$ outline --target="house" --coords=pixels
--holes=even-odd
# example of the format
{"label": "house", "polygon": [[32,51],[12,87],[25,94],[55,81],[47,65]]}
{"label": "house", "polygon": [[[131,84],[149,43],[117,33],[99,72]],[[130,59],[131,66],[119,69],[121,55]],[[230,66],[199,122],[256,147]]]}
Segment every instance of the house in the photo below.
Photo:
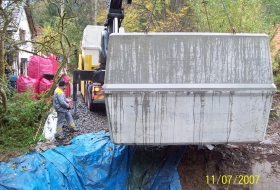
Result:
{"label": "house", "polygon": [[12,2],[7,0],[2,2],[5,3],[8,8],[12,8],[12,22],[10,22],[7,32],[10,35],[13,42],[9,42],[10,43],[17,44],[18,49],[14,49],[12,48],[7,51],[5,57],[7,62],[11,69],[13,69],[15,75],[27,74],[27,70],[28,62],[29,58],[34,50],[33,45],[31,42],[37,35],[34,23],[32,18],[31,11],[27,3],[25,1],[20,5],[15,6],[7,5],[7,3]]}

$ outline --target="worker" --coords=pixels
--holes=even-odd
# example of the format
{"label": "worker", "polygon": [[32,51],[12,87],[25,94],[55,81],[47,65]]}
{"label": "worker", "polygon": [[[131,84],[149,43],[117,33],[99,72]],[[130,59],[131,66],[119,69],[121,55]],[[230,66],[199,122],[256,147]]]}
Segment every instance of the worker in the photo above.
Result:
{"label": "worker", "polygon": [[75,125],[71,114],[69,111],[72,107],[70,103],[69,104],[65,96],[64,92],[65,88],[66,90],[67,84],[64,80],[60,80],[62,81],[59,81],[58,86],[55,90],[53,98],[53,107],[57,113],[57,125],[55,137],[57,140],[61,140],[65,139],[65,137],[63,133],[63,126],[66,119],[68,126],[71,132],[77,132],[78,130]]}

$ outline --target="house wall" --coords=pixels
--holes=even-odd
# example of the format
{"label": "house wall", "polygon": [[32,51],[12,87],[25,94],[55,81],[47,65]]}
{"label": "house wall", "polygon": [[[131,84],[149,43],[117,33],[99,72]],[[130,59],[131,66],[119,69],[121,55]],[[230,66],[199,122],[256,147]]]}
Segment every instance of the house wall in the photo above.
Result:
{"label": "house wall", "polygon": [[[33,54],[23,51],[19,51],[18,54],[18,58],[13,64],[13,69],[15,69],[15,74],[18,75],[24,74],[25,76],[27,73],[27,69],[29,57]],[[31,36],[32,36],[27,17],[25,12],[23,8],[23,10],[20,18],[19,26],[17,31],[14,35],[14,39],[18,41],[19,39],[20,41],[20,30],[24,30],[25,32],[25,40],[27,41],[31,41]],[[33,51],[33,47],[31,42],[27,42],[19,47],[22,49],[31,52]],[[22,62],[22,60],[27,60],[24,62]],[[22,70],[21,68],[22,66]]]}

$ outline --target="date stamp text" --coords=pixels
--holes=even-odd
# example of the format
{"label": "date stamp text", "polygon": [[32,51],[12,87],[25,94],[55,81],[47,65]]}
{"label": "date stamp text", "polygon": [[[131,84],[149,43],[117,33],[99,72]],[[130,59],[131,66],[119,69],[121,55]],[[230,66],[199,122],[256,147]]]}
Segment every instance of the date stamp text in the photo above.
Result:
{"label": "date stamp text", "polygon": [[232,185],[236,184],[241,185],[249,185],[258,184],[260,177],[260,175],[229,175],[223,174],[225,175],[214,176],[216,175],[206,175],[206,183],[209,184],[213,184]]}

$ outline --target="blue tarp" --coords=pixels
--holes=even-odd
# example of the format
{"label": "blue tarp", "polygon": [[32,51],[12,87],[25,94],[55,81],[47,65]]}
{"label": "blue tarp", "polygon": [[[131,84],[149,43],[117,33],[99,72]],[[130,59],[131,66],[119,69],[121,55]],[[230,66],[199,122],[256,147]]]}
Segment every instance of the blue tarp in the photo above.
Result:
{"label": "blue tarp", "polygon": [[[135,146],[116,145],[111,143],[109,133],[102,132],[85,134],[72,139],[72,144],[67,146],[60,146],[42,153],[38,152],[33,152],[11,159],[7,162],[0,163],[0,189],[45,190],[75,189],[112,190],[127,190],[134,186],[141,186],[142,189],[166,189],[173,190],[182,189],[180,183],[177,167],[182,155],[184,151],[184,147],[180,146],[170,149],[164,151],[165,161],[158,161],[159,164],[153,166],[153,174],[148,180],[139,182],[142,185],[129,184],[133,182],[133,177],[131,172],[131,168],[135,171],[139,171],[137,167],[144,168],[141,164],[134,160],[137,156],[146,153],[140,150]],[[139,174],[141,177],[145,174]]]}

